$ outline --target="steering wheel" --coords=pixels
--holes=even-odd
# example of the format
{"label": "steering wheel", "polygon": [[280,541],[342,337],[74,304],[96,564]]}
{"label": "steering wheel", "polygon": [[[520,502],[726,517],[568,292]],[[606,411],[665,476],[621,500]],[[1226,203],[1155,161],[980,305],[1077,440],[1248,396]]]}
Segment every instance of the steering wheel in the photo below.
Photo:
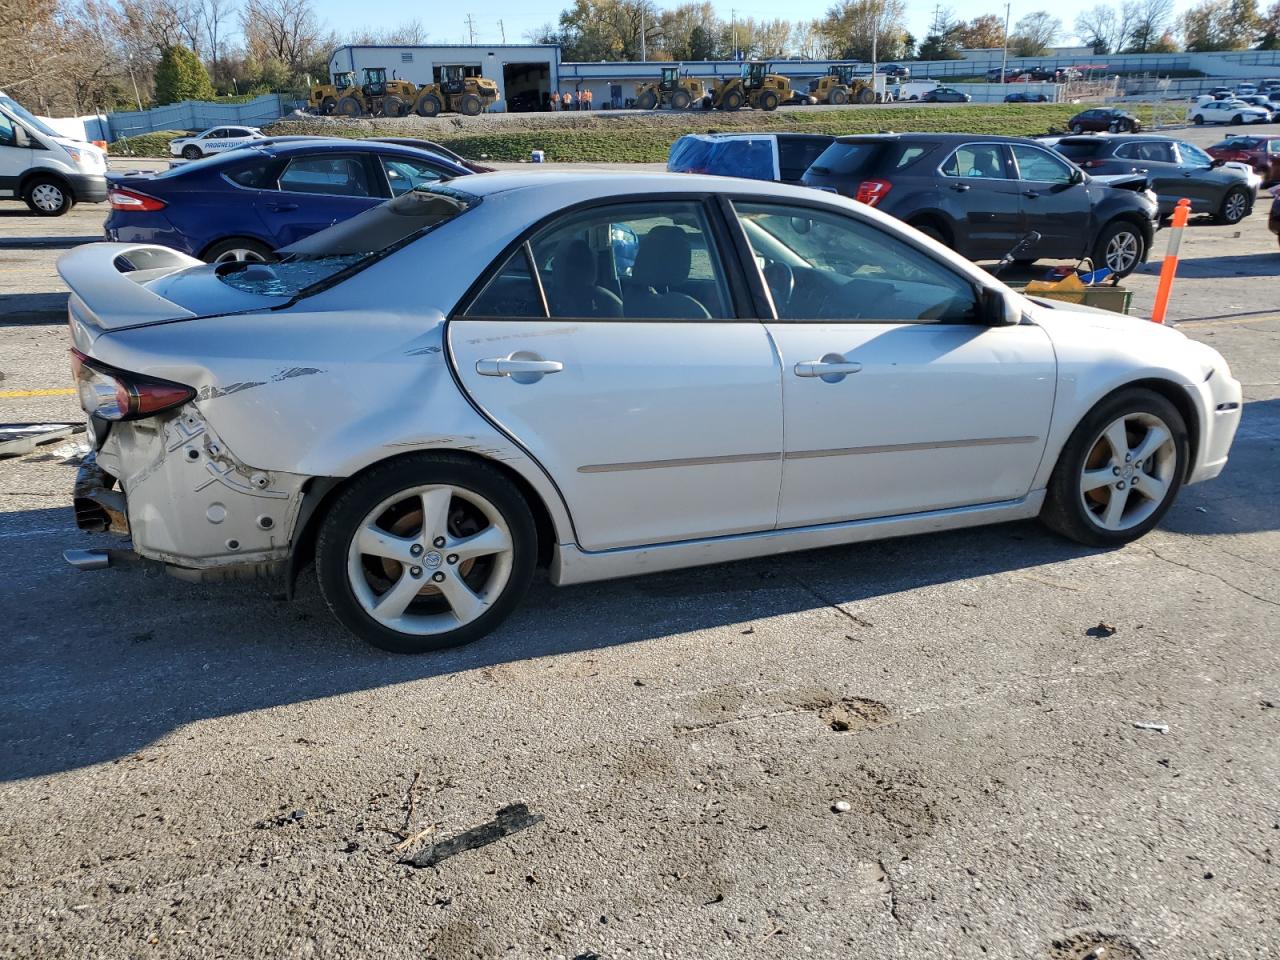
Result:
{"label": "steering wheel", "polygon": [[777,313],[781,316],[784,307],[789,305],[795,290],[795,279],[794,272],[790,266],[782,261],[770,259],[764,268],[763,274],[772,296]]}

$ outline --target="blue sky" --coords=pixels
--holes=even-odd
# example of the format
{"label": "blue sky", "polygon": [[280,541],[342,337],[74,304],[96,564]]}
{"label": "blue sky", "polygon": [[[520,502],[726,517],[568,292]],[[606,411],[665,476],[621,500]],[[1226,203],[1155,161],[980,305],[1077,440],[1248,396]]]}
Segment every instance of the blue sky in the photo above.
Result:
{"label": "blue sky", "polygon": [[[477,4],[435,5],[428,9],[446,9],[441,16],[392,4],[361,8],[361,24],[377,29],[391,27],[416,15],[427,26],[430,41],[441,43],[468,42],[466,18],[469,11],[473,14],[477,43],[497,43],[502,39],[498,21],[503,21],[507,42],[522,43],[527,32],[555,19],[566,3],[549,0],[488,0]],[[784,5],[757,0],[738,0],[715,4],[723,17],[727,18],[732,7],[739,15],[767,19],[782,14],[794,19],[813,19],[821,16],[830,5],[830,0],[796,0]],[[344,32],[344,25],[351,24],[352,7],[349,0],[315,0],[317,11],[334,31]],[[942,6],[950,8],[956,17],[967,19],[988,12],[1002,14],[1005,6],[997,0],[955,0]],[[1042,9],[1054,10],[1070,32],[1076,10],[1061,14],[1061,6],[1047,0],[1015,0],[1012,5],[1012,21],[1023,14]],[[933,18],[934,3],[908,2],[908,27],[919,38],[923,38]],[[1190,6],[1195,0],[1175,0],[1178,11]],[[1091,6],[1098,0],[1080,0],[1084,6]],[[677,5],[658,1],[659,8]]]}

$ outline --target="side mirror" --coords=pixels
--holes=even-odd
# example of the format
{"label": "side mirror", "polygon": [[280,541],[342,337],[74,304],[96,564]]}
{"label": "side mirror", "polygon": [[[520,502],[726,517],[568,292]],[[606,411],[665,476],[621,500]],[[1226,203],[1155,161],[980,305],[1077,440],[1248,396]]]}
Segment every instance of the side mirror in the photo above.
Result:
{"label": "side mirror", "polygon": [[13,126],[14,140],[14,146],[21,148],[30,147],[31,143],[30,136],[25,128],[20,124],[15,123]]}
{"label": "side mirror", "polygon": [[1077,168],[1072,171],[1070,182],[1071,185],[1076,185],[1084,182],[1085,178],[1085,175],[1083,171]]}
{"label": "side mirror", "polygon": [[1021,310],[1012,293],[999,287],[983,287],[980,296],[981,321],[988,326],[1008,326],[1017,325],[1021,320]]}

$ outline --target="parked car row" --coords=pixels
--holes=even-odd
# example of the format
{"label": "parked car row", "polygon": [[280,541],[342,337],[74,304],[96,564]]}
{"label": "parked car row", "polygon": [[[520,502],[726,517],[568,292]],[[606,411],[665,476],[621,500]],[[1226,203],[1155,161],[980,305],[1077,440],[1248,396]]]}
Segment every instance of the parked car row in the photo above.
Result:
{"label": "parked car row", "polygon": [[1271,109],[1238,99],[1226,99],[1222,100],[1211,100],[1192,106],[1188,111],[1188,120],[1197,125],[1216,123],[1238,125],[1271,122],[1273,114]]}

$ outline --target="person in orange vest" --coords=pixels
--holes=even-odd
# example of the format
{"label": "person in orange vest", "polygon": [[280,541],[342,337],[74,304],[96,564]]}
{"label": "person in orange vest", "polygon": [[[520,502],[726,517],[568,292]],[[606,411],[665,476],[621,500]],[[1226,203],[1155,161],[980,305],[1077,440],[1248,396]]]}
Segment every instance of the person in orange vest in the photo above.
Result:
{"label": "person in orange vest", "polygon": [[585,110],[589,111],[591,109],[592,93],[590,89],[582,91],[582,98]]}
{"label": "person in orange vest", "polygon": [[572,93],[568,91],[563,93],[562,101],[564,110],[570,110],[572,105],[573,97]]}

